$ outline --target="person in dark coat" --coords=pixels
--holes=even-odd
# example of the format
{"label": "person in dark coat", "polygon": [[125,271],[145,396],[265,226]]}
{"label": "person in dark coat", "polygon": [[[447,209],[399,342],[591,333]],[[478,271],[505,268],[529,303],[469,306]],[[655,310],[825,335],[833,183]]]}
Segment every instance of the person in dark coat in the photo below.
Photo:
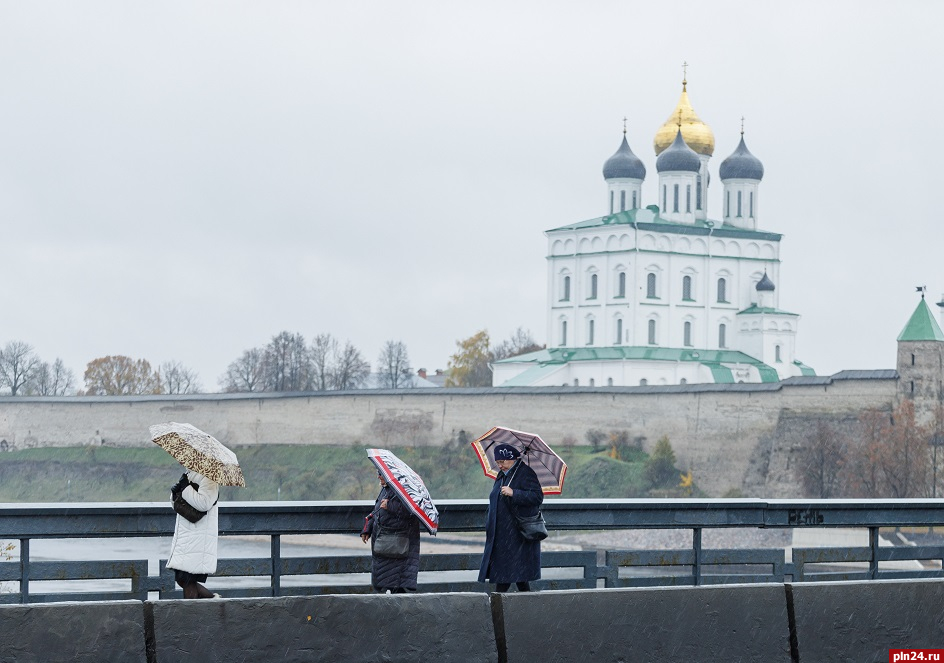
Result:
{"label": "person in dark coat", "polygon": [[[420,551],[420,521],[401,500],[396,491],[388,485],[383,475],[378,474],[381,487],[373,512],[366,517],[361,536],[363,543],[371,542],[372,556],[371,579],[373,588],[380,593],[402,593],[416,591]],[[407,558],[392,558],[379,556],[373,553],[374,543],[381,528],[399,533],[407,533],[410,543]]]}
{"label": "person in dark coat", "polygon": [[518,591],[530,591],[529,582],[541,578],[541,558],[540,541],[528,541],[520,534],[512,509],[522,516],[536,516],[544,497],[540,484],[534,471],[521,460],[520,452],[511,445],[501,444],[495,447],[494,455],[499,471],[490,494],[486,528],[486,541],[478,581],[495,583],[497,592],[506,592],[512,583],[516,584]]}

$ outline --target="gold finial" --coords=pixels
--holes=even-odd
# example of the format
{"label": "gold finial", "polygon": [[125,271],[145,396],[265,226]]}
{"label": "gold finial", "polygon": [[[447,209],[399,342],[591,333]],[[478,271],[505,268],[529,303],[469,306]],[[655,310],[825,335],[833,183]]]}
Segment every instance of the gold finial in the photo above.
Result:
{"label": "gold finial", "polygon": [[627,132],[627,117],[624,116],[623,121],[623,130],[624,138]]}
{"label": "gold finial", "polygon": [[687,68],[688,66],[687,61],[683,61],[683,91],[687,90],[686,89],[687,81]]}
{"label": "gold finial", "polygon": [[743,115],[742,114],[741,121],[741,132],[740,132],[743,137],[744,134],[744,121],[745,119]]}

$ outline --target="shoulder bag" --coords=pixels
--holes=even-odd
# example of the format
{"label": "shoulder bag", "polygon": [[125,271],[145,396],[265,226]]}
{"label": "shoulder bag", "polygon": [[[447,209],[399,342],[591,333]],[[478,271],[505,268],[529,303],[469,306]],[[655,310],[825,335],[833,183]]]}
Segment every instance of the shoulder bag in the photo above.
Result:
{"label": "shoulder bag", "polygon": [[406,532],[398,531],[383,527],[375,522],[375,526],[378,526],[378,532],[373,543],[372,550],[373,554],[380,557],[395,559],[403,559],[409,557],[410,543],[410,539]]}
{"label": "shoulder bag", "polygon": [[[182,493],[177,493],[171,498],[173,510],[178,514],[187,520],[192,523],[197,523],[205,516],[207,512],[199,510],[193,506],[182,497]],[[214,507],[218,500],[214,503]]]}

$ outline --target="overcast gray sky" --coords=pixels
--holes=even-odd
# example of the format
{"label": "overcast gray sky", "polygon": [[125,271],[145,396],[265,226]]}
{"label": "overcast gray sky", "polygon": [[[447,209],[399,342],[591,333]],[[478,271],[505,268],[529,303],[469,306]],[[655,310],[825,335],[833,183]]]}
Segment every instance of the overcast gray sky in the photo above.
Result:
{"label": "overcast gray sky", "polygon": [[545,343],[546,230],[607,212],[602,164],[618,147],[625,115],[630,145],[648,166],[643,203],[654,204],[656,177],[651,139],[678,102],[682,61],[686,61],[692,106],[716,133],[708,216],[722,216],[718,164],[735,149],[743,114],[749,148],[766,166],[759,200],[761,229],[783,233],[780,306],[801,315],[797,356],[823,375],[845,369],[894,368],[897,336],[917,303],[914,286],[927,284],[932,304],[944,293],[942,258],[942,2],[477,2],[0,2],[0,232],[5,279],[0,287],[0,342],[27,340],[46,361],[61,356],[80,381],[88,360],[110,354],[183,363],[198,371],[204,387],[212,391],[231,360],[283,330],[350,339],[373,364],[386,340],[404,341],[414,367],[445,368],[457,341],[486,327],[496,343],[522,325]]}

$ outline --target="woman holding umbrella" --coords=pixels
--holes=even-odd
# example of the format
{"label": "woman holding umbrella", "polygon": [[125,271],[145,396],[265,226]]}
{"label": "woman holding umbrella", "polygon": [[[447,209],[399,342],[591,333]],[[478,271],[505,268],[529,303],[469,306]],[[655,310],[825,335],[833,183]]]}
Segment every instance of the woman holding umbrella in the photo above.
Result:
{"label": "woman holding umbrella", "polygon": [[424,526],[431,535],[435,535],[438,529],[439,514],[422,479],[409,466],[387,449],[367,449],[368,457],[377,469],[381,489],[375,501],[374,509],[366,518],[360,537],[365,544],[370,540],[372,556],[371,582],[374,589],[379,592],[403,593],[416,591],[420,552],[420,523]]}
{"label": "woman holding umbrella", "polygon": [[534,516],[543,502],[544,493],[534,470],[522,461],[520,450],[509,444],[497,444],[493,450],[494,458],[499,470],[490,494],[486,528],[486,541],[478,581],[496,583],[496,592],[506,592],[512,583],[516,584],[518,591],[530,591],[530,581],[540,579],[541,571],[540,541],[530,541],[525,539],[518,530],[515,512],[522,516]]}
{"label": "woman holding umbrella", "polygon": [[208,590],[202,585],[217,569],[218,503],[220,486],[245,486],[245,481],[235,454],[212,436],[189,424],[170,422],[150,426],[151,441],[167,451],[187,470],[171,489],[171,498],[177,517],[167,568],[175,570],[175,580],[182,589],[185,598],[191,599],[220,597]]}

